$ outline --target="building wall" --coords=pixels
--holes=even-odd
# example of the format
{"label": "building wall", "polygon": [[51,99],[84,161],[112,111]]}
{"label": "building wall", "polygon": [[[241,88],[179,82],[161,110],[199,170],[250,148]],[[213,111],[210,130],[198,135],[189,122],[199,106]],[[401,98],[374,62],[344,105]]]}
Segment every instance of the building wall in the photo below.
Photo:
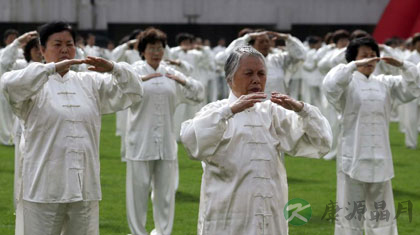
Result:
{"label": "building wall", "polygon": [[88,29],[105,30],[109,24],[127,23],[156,24],[185,24],[189,23],[204,24],[257,24],[276,25],[276,29],[290,30],[293,24],[372,24],[377,23],[389,0],[94,0],[95,6],[91,6],[91,0],[0,0],[0,22],[15,22],[32,23],[56,20],[63,20],[79,24],[79,29]]}

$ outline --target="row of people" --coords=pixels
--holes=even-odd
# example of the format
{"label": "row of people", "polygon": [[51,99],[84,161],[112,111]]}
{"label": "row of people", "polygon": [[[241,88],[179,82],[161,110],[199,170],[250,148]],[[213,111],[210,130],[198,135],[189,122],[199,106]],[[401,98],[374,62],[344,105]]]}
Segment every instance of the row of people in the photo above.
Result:
{"label": "row of people", "polygon": [[[43,26],[39,31],[40,50],[47,64],[31,63],[24,69],[10,67],[1,79],[1,86],[8,104],[19,119],[23,134],[18,145],[16,194],[17,204],[17,226],[24,224],[24,230],[46,235],[45,230],[82,234],[81,229],[89,230],[87,234],[96,234],[98,228],[97,201],[101,199],[99,179],[99,144],[100,114],[127,109],[123,142],[126,149],[127,171],[127,210],[129,226],[133,234],[147,234],[145,227],[149,188],[153,189],[153,201],[156,227],[153,234],[170,234],[172,230],[175,192],[177,185],[176,107],[181,103],[200,104],[205,98],[204,75],[190,66],[210,57],[210,51],[199,53],[181,47],[168,49],[165,34],[159,30],[150,28],[141,33],[133,40],[116,48],[112,54],[127,55],[128,48],[135,42],[141,60],[131,63],[115,62],[95,57],[76,60],[75,33],[66,23],[52,23]],[[200,234],[220,234],[220,223],[228,224],[232,231],[239,231],[244,222],[248,227],[242,234],[255,234],[261,226],[253,227],[268,216],[267,230],[277,234],[287,234],[287,225],[283,217],[269,207],[261,209],[260,205],[283,205],[287,202],[283,152],[296,156],[319,157],[329,152],[332,138],[329,124],[317,108],[284,95],[288,90],[287,73],[296,70],[305,59],[307,53],[303,43],[290,35],[274,32],[258,31],[245,34],[216,54],[215,61],[224,68],[227,83],[231,89],[228,99],[209,104],[196,113],[202,107],[194,107],[187,118],[191,118],[181,129],[181,139],[192,157],[203,161],[205,180],[203,184],[199,224]],[[329,56],[324,56],[334,68],[325,76],[323,90],[338,116],[343,127],[341,134],[334,137],[340,147],[338,153],[338,202],[342,204],[357,197],[386,197],[386,201],[392,200],[390,181],[393,175],[389,144],[388,128],[391,98],[395,97],[404,102],[412,100],[418,96],[418,71],[414,65],[388,57],[379,58],[380,54],[378,45],[370,38],[359,36],[347,47],[340,47]],[[371,195],[352,195],[352,190],[364,183],[381,183],[374,187],[387,192]],[[77,214],[87,210],[92,219],[88,225],[80,226],[81,220],[66,218],[66,214],[75,213],[61,203],[73,203]],[[243,192],[242,200],[236,199],[236,191],[229,191],[222,197],[217,187],[245,190],[256,183],[254,179],[261,179],[261,188],[254,192]],[[378,61],[394,67],[395,76],[373,76]],[[336,226],[337,235],[348,229],[360,229],[360,224],[355,225],[341,221]],[[112,76],[91,72],[77,72],[69,70],[71,66],[85,64],[87,69],[99,72],[109,72]],[[16,39],[16,44],[23,44],[37,37],[37,32],[29,32]],[[285,40],[285,48],[275,51],[270,45],[270,37]],[[246,221],[236,218],[233,214],[248,215],[251,210],[260,215]],[[57,224],[47,223],[47,213],[57,213]],[[254,166],[247,170],[247,162],[234,157],[246,155]],[[372,137],[369,146],[360,146],[358,139]],[[380,175],[370,173],[383,166],[387,169]],[[396,231],[396,224],[379,225],[382,230],[386,227]],[[227,209],[223,207],[230,199],[238,202]],[[249,201],[250,209],[239,213]],[[221,220],[221,215],[229,216],[229,221]],[[371,115],[371,108],[376,108],[375,117]],[[267,95],[271,95],[270,101],[263,102]],[[349,130],[359,129],[358,136]],[[5,47],[6,52],[16,47]],[[267,182],[276,186],[265,187]],[[19,61],[14,57],[13,66]],[[224,156],[231,156],[232,160],[227,160]],[[243,152],[245,145],[250,151]],[[22,214],[23,209],[31,212]]]}

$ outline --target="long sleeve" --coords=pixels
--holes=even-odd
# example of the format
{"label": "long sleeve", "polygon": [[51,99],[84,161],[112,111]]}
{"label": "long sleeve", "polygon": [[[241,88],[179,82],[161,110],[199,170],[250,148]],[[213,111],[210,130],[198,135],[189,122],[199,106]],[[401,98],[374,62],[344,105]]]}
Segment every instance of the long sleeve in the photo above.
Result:
{"label": "long sleeve", "polygon": [[227,121],[233,114],[227,102],[223,101],[219,101],[207,105],[200,110],[193,119],[185,121],[182,125],[180,134],[182,143],[183,143],[191,158],[199,160],[204,160],[214,154],[223,140],[223,136],[227,126]]}
{"label": "long sleeve", "polygon": [[48,76],[55,73],[55,64],[53,63],[46,64],[36,63],[32,63],[24,69],[11,71],[6,73],[2,76],[0,86],[3,91],[6,98],[11,105],[13,110],[17,116],[22,116],[26,105],[28,105],[29,99],[37,94],[37,93],[43,86],[48,80]]}
{"label": "long sleeve", "polygon": [[177,84],[177,92],[176,90],[177,99],[178,103],[199,103],[203,101],[204,99],[204,88],[201,82],[198,81],[194,79],[190,78],[179,72],[175,70],[171,70],[175,75],[180,77],[186,81],[186,85],[184,86]]}
{"label": "long sleeve", "polygon": [[294,37],[289,35],[287,39],[285,40],[286,42],[286,50],[287,54],[285,54],[284,65],[285,66],[287,67],[293,64],[295,64],[306,59],[306,50],[304,46],[300,40]]}
{"label": "long sleeve", "polygon": [[100,109],[102,114],[112,113],[126,108],[135,103],[140,101],[143,95],[143,91],[140,78],[135,72],[130,65],[124,62],[114,63],[114,67],[110,75],[106,74],[95,73],[95,76],[100,77],[102,79],[97,79],[100,103]]}
{"label": "long sleeve", "polygon": [[280,141],[279,150],[293,156],[298,156],[315,158],[319,158],[321,157],[330,151],[332,143],[332,133],[330,125],[326,119],[316,107],[305,103],[303,110],[297,113],[275,105],[273,105],[273,111],[274,115],[273,122],[276,132]]}
{"label": "long sleeve", "polygon": [[401,68],[401,75],[397,76],[383,76],[384,81],[391,86],[391,95],[397,98],[401,101],[405,103],[410,101],[420,96],[420,78],[419,74],[420,64],[416,66],[412,63],[408,61],[404,61],[403,65]]}
{"label": "long sleeve", "polygon": [[5,47],[3,51],[0,56],[1,71],[4,73],[4,72],[11,71],[13,68],[14,63],[15,63],[18,58],[19,43],[18,40],[14,40],[12,43]]}
{"label": "long sleeve", "polygon": [[243,36],[239,38],[238,38],[230,43],[230,44],[225,50],[218,53],[217,53],[215,57],[216,63],[221,64],[225,64],[226,61],[231,52],[237,47],[240,46],[247,45],[251,39],[251,37],[247,34]]}
{"label": "long sleeve", "polygon": [[333,68],[326,76],[323,82],[323,89],[328,100],[337,110],[341,110],[344,105],[342,97],[345,91],[352,79],[352,74],[356,69],[356,65],[354,61],[348,64],[341,64]]}
{"label": "long sleeve", "polygon": [[126,62],[125,53],[129,48],[127,44],[128,43],[124,43],[124,44],[117,46],[119,47],[114,48],[111,54],[112,56],[112,60],[118,62]]}

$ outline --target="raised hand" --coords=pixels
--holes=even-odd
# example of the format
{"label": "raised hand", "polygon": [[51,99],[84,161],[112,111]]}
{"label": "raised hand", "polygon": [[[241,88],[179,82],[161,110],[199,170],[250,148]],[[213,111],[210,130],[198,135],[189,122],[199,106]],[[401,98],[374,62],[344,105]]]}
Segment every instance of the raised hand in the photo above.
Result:
{"label": "raised hand", "polygon": [[392,57],[381,57],[381,61],[382,60],[386,63],[393,66],[397,67],[401,67],[403,64],[404,63]]}
{"label": "raised hand", "polygon": [[249,94],[240,96],[235,102],[230,105],[230,107],[232,111],[233,114],[238,113],[243,111],[251,107],[256,103],[264,101],[264,99],[268,96],[262,92],[256,92]]}
{"label": "raised hand", "polygon": [[84,63],[90,65],[88,68],[88,70],[99,72],[111,72],[114,66],[112,62],[102,58],[98,57],[93,57],[89,56],[85,59],[81,61]]}
{"label": "raised hand", "polygon": [[29,31],[31,32],[27,32],[18,37],[17,39],[19,43],[22,47],[26,45],[29,41],[38,37],[38,33],[35,31]]}
{"label": "raised hand", "polygon": [[367,58],[359,60],[356,60],[355,63],[357,67],[360,67],[365,66],[373,62],[377,62],[381,60],[381,58],[377,57],[373,57],[371,58]]}
{"label": "raised hand", "polygon": [[255,39],[260,36],[265,35],[269,32],[266,31],[260,31],[262,32],[257,32],[249,33],[249,36],[253,39]]}
{"label": "raised hand", "polygon": [[180,66],[181,64],[182,63],[178,60],[176,60],[166,59],[165,62],[171,65],[173,65]]}
{"label": "raised hand", "polygon": [[277,92],[272,92],[272,94],[271,101],[283,107],[283,108],[297,112],[301,111],[302,110],[304,106],[303,102],[299,101],[296,100],[286,95],[281,94]]}
{"label": "raised hand", "polygon": [[68,71],[72,65],[80,64],[84,63],[84,60],[78,59],[67,59],[69,60],[65,60],[55,63],[55,66],[56,72],[62,74],[62,75]]}
{"label": "raised hand", "polygon": [[284,40],[288,39],[289,35],[289,34],[280,33],[272,31],[268,31],[267,33],[270,37],[271,35],[274,41],[275,40],[279,39]]}
{"label": "raised hand", "polygon": [[168,78],[173,80],[184,86],[186,85],[186,81],[183,79],[175,75],[168,73],[166,73],[165,76],[168,77]]}
{"label": "raised hand", "polygon": [[151,79],[153,78],[160,77],[163,75],[160,73],[151,73],[153,74],[149,74],[142,77],[142,81],[146,81]]}

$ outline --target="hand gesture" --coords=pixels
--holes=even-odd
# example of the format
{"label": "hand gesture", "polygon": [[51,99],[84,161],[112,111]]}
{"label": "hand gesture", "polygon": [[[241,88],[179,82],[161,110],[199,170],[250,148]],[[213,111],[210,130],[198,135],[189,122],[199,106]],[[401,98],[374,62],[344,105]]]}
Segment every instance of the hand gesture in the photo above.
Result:
{"label": "hand gesture", "polygon": [[183,79],[175,75],[168,73],[166,73],[165,76],[168,77],[168,78],[173,80],[184,86],[186,85],[186,81]]}
{"label": "hand gesture", "polygon": [[273,40],[279,40],[277,39],[284,40],[285,40],[289,38],[289,34],[280,33],[272,31],[270,31],[266,33],[268,34],[268,35],[272,37]]}
{"label": "hand gesture", "polygon": [[255,92],[257,93],[246,94],[248,95],[243,95],[233,103],[230,106],[231,109],[233,114],[241,112],[249,108],[254,106],[255,103],[264,101],[264,99],[268,96],[262,92]]}
{"label": "hand gesture", "polygon": [[83,63],[85,63],[89,65],[88,70],[99,72],[108,72],[112,71],[113,67],[114,67],[113,63],[105,59],[99,57],[95,57],[89,56],[87,58],[83,60]]}
{"label": "hand gesture", "polygon": [[303,102],[299,101],[296,100],[286,95],[281,94],[277,92],[272,92],[272,94],[271,101],[283,107],[283,108],[297,112],[301,111],[302,110],[304,106]]}
{"label": "hand gesture", "polygon": [[18,41],[21,47],[25,46],[29,41],[38,37],[38,33],[35,31],[32,31],[25,33],[17,38]]}
{"label": "hand gesture", "polygon": [[142,81],[146,81],[151,79],[153,78],[160,77],[163,75],[160,73],[151,73],[153,74],[149,74],[147,75],[142,77]]}
{"label": "hand gesture", "polygon": [[400,61],[396,59],[395,59],[392,57],[381,57],[381,61],[382,60],[386,63],[393,66],[397,67],[401,67],[403,64],[404,63]]}
{"label": "hand gesture", "polygon": [[382,58],[377,57],[373,57],[371,58],[367,58],[359,60],[356,60],[355,62],[357,67],[360,67],[365,66],[373,62],[377,62]]}
{"label": "hand gesture", "polygon": [[167,59],[164,61],[171,65],[173,65],[180,66],[181,64],[181,63],[179,60],[175,60]]}
{"label": "hand gesture", "polygon": [[70,60],[65,60],[55,63],[55,66],[56,72],[62,74],[67,72],[70,68],[70,66],[78,64],[80,64],[84,63],[84,61],[80,59],[68,59]]}
{"label": "hand gesture", "polygon": [[257,32],[249,33],[249,36],[253,39],[255,39],[260,36],[268,34],[267,33],[267,31],[260,31],[262,32]]}

